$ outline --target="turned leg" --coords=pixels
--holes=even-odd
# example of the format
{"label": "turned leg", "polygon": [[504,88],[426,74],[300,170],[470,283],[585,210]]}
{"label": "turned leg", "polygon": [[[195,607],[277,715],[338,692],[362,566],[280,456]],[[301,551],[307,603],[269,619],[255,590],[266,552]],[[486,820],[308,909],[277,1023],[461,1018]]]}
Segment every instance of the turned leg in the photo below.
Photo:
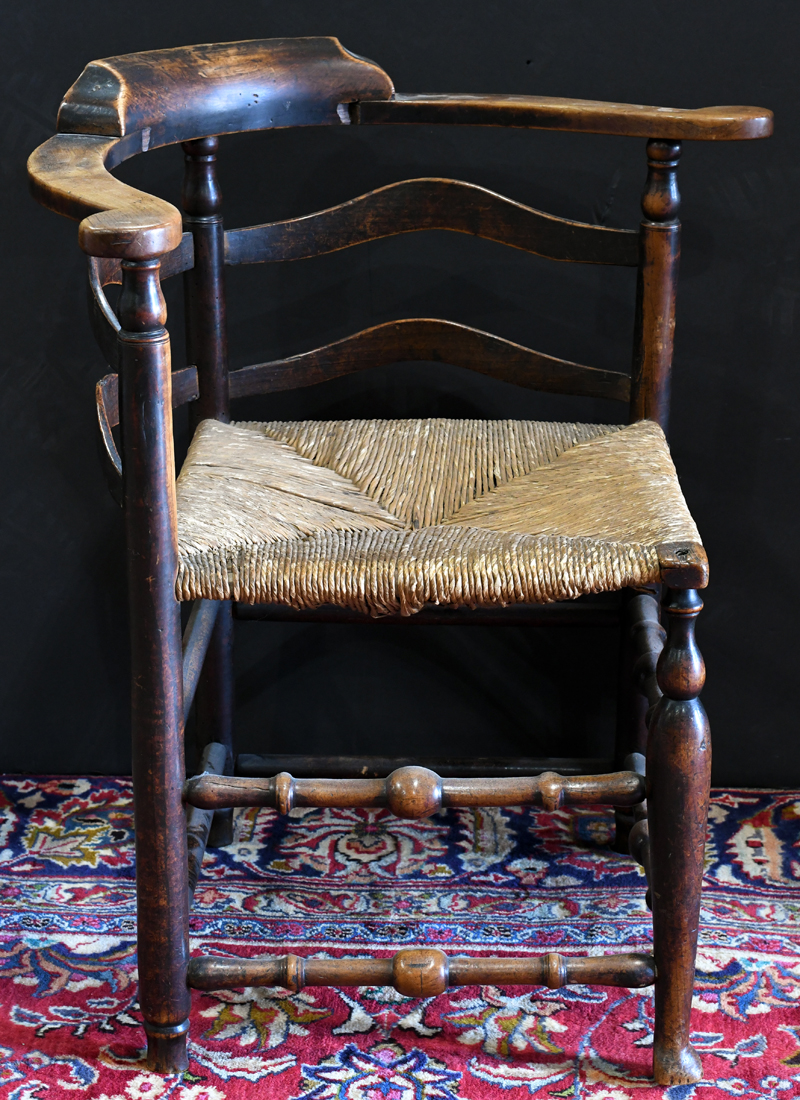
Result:
{"label": "turned leg", "polygon": [[[232,774],[233,756],[233,741],[232,732],[234,703],[232,603],[226,600],[220,606],[196,694],[196,714],[198,742],[201,749],[213,742],[223,744],[227,751],[225,774]],[[233,809],[215,811],[208,842],[208,847],[217,847],[229,844],[233,841]]]}
{"label": "turned leg", "polygon": [[648,811],[651,846],[654,952],[656,969],[655,998],[654,1073],[657,1084],[665,1086],[697,1082],[702,1076],[700,1060],[689,1041],[691,1004],[693,988],[710,783],[711,749],[708,721],[698,697],[705,679],[705,668],[694,638],[695,620],[703,605],[696,589],[670,589],[665,605],[667,617],[667,642],[658,663],[658,683],[663,694],[651,716],[647,757]]}
{"label": "turned leg", "polygon": [[164,324],[166,314],[158,276],[158,260],[122,263],[123,285],[120,306],[121,423],[123,448],[124,506],[128,576],[132,670],[132,754],[136,855],[139,997],[148,1044],[147,1066],[156,1072],[173,1073],[187,1068],[186,1041],[190,1003],[186,977],[188,961],[188,859],[182,788],[184,782],[180,608],[176,599],[177,547],[169,340]]}

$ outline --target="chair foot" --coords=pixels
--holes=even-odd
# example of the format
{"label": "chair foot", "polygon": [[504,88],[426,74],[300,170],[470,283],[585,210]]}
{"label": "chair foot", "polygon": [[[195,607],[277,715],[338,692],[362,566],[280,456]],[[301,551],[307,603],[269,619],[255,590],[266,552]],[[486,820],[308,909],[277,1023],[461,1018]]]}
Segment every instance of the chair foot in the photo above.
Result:
{"label": "chair foot", "polygon": [[226,846],[232,843],[234,839],[233,824],[233,809],[215,810],[207,844],[207,848],[217,848]]}
{"label": "chair foot", "polygon": [[657,1044],[654,1048],[654,1076],[656,1084],[665,1087],[695,1083],[702,1080],[703,1074],[701,1060],[695,1049],[689,1044],[679,1048],[668,1047],[664,1044]]}
{"label": "chair foot", "polygon": [[184,1072],[188,1067],[187,1040],[189,1028],[189,1019],[175,1026],[159,1026],[145,1022],[144,1026],[147,1037],[147,1067],[150,1071],[166,1075]]}

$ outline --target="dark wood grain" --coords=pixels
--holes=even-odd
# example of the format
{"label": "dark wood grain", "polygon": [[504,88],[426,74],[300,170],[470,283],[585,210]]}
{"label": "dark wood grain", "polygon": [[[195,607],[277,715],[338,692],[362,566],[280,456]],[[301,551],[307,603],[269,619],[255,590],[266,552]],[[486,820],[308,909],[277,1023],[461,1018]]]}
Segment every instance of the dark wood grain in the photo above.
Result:
{"label": "dark wood grain", "polygon": [[[196,888],[214,817],[213,811],[203,810],[196,807],[188,807],[186,814],[186,826],[188,857],[188,884],[191,906],[191,898]],[[227,758],[227,747],[213,742],[206,745],[201,756],[199,767],[200,774],[207,772],[223,775]]]}
{"label": "dark wood grain", "polygon": [[185,169],[182,196],[185,229],[192,234],[194,263],[184,273],[186,348],[188,362],[195,365],[198,373],[199,398],[190,411],[190,423],[193,429],[203,419],[229,420],[227,333],[224,265],[224,233],[221,212],[221,195],[216,172],[217,138],[207,138],[184,143]]}
{"label": "dark wood grain", "polygon": [[[118,406],[118,374],[105,375],[95,386],[96,420],[98,432],[98,448],[104,475],[109,490],[114,500],[122,507],[123,502],[122,487],[122,463],[111,428],[117,424],[119,419]],[[113,424],[109,411],[113,409]]]}
{"label": "dark wood grain", "polygon": [[[162,284],[168,279],[189,269],[194,265],[194,240],[191,232],[184,232],[178,245],[171,251],[160,258],[159,279]],[[88,256],[91,285],[102,288],[109,285],[120,285],[122,281],[121,260],[111,257],[100,257]]]}
{"label": "dark wood grain", "polygon": [[703,588],[707,586],[709,578],[709,565],[706,552],[702,544],[690,542],[659,543],[656,548],[658,555],[661,578],[664,583],[673,588]]}
{"label": "dark wood grain", "polygon": [[[647,802],[645,801],[630,808],[633,821],[628,837],[628,853],[643,868],[648,886],[646,894],[646,905],[652,910],[652,876],[648,814]],[[625,767],[636,772],[642,776],[646,776],[646,759],[642,753],[637,752],[629,755],[625,761]]]}
{"label": "dark wood grain", "polygon": [[638,236],[634,231],[610,228],[557,218],[475,185],[450,179],[422,178],[391,184],[326,210],[293,219],[226,232],[226,262],[231,265],[301,259],[320,255],[391,235],[426,230],[448,230],[477,236],[556,260],[637,267],[639,260]]}
{"label": "dark wood grain", "polygon": [[58,134],[32,153],[28,167],[33,194],[46,207],[82,221],[79,234],[80,245],[91,255],[138,259],[159,257],[180,245],[180,217],[174,206],[119,182],[108,171],[129,157],[162,145],[239,131],[294,126],[402,123],[524,126],[637,136],[664,141],[697,140],[740,140],[768,136],[772,131],[772,112],[752,107],[716,107],[688,110],[530,96],[417,95],[395,97],[390,79],[379,67],[349,53],[333,38],[265,40],[189,47],[128,55],[91,62],[67,94],[59,112]]}
{"label": "dark wood grain", "polygon": [[[660,622],[659,607],[653,595],[644,592],[635,594],[629,605],[628,626],[634,658],[632,673],[632,683],[635,688],[644,698],[648,707],[652,707],[662,696],[657,677],[657,664],[665,642],[666,633]],[[646,746],[631,748],[631,751],[642,752]]]}
{"label": "dark wood grain", "polygon": [[352,111],[353,121],[360,124],[455,124],[523,127],[671,140],[740,140],[768,137],[773,131],[773,113],[761,108],[736,106],[681,109],[574,99],[513,95],[458,95],[440,94],[398,95],[387,101],[367,102],[356,104]]}
{"label": "dark wood grain", "polygon": [[333,37],[265,39],[191,46],[129,54],[91,62],[66,94],[58,112],[58,133],[115,136],[139,135],[141,151],[201,137],[281,127],[342,125],[344,121],[338,110],[340,103],[390,97],[394,89],[388,76],[376,64],[350,53]]}
{"label": "dark wood grain", "polygon": [[[647,718],[649,708],[661,694],[656,681],[656,666],[665,635],[660,623],[657,595],[658,586],[653,586],[627,590],[624,594],[624,611],[620,641],[620,655],[614,761],[617,767],[623,766],[630,754],[646,754],[648,733]],[[636,820],[630,808],[616,807],[614,849],[621,854],[629,854],[629,837]]]}
{"label": "dark wood grain", "polygon": [[566,957],[554,953],[537,957],[473,958],[449,958],[437,948],[403,949],[392,958],[306,959],[293,955],[246,959],[208,956],[192,958],[188,978],[191,987],[210,991],[255,986],[281,986],[295,992],[309,986],[392,986],[405,996],[434,996],[451,987],[482,984],[503,985],[539,985],[557,989],[569,984],[614,985],[636,988],[651,985],[654,981],[653,958],[648,955],[631,953],[586,957]]}
{"label": "dark wood grain", "polygon": [[221,604],[217,601],[199,599],[194,602],[182,639],[182,652],[183,656],[182,667],[184,720],[188,717],[197,689]]}
{"label": "dark wood grain", "polygon": [[[122,463],[112,431],[119,424],[118,373],[105,375],[95,386],[96,411],[99,449],[104,474],[111,494],[118,504],[122,505]],[[172,373],[170,378],[172,408],[177,407],[197,397],[197,372],[193,366]]]}
{"label": "dark wood grain", "polygon": [[601,758],[578,758],[412,757],[295,755],[242,753],[236,757],[235,775],[245,777],[271,777],[284,770],[297,778],[385,778],[397,768],[414,765],[424,767],[436,772],[444,778],[459,777],[493,778],[514,776],[527,777],[549,771],[555,771],[563,775],[599,775],[613,770],[613,761]]}
{"label": "dark wood grain", "polygon": [[406,361],[437,361],[463,367],[502,381],[545,392],[567,393],[627,402],[629,398],[630,380],[626,374],[580,365],[538,352],[477,329],[445,320],[414,318],[380,324],[346,337],[329,345],[284,359],[249,366],[230,373],[230,398],[305,387],[372,367]]}
{"label": "dark wood grain", "polygon": [[119,343],[123,453],[123,504],[126,539],[132,678],[132,763],[136,852],[139,998],[148,1044],[148,1067],[159,1072],[174,1073],[186,1068],[189,997],[185,982],[188,957],[188,860],[184,813],[181,794],[184,777],[180,610],[175,593],[177,566],[177,525],[174,488],[175,478],[170,391],[170,347],[156,261],[123,265]]}
{"label": "dark wood grain", "polygon": [[[119,425],[118,374],[107,374],[96,385],[96,399],[98,407],[102,406],[103,415],[110,428]],[[198,395],[197,371],[195,367],[187,367],[170,373],[171,406],[175,408],[196,399]]]}
{"label": "dark wood grain", "polygon": [[[208,137],[184,143],[185,167],[182,195],[185,228],[193,237],[193,265],[184,272],[184,289],[187,359],[198,367],[199,398],[190,408],[190,427],[194,430],[202,420],[212,419],[225,423],[229,421],[229,394],[227,316],[225,277],[225,246],[222,213],[222,197],[216,171],[217,137]],[[225,601],[219,608],[197,689],[196,733],[199,744],[220,743],[226,746],[225,771],[230,772],[233,762],[234,679],[233,674],[233,621],[230,601]],[[232,810],[223,810],[216,815],[210,842],[213,847],[228,844],[232,839]]]}
{"label": "dark wood grain", "polygon": [[334,37],[268,40],[197,46],[127,55],[91,62],[63,99],[58,118],[58,134],[34,151],[27,166],[33,195],[48,208],[81,221],[78,241],[88,254],[140,260],[158,257],[179,246],[181,239],[180,215],[173,205],[119,182],[109,171],[130,157],[163,145],[226,133],[293,126],[349,124],[349,116],[339,103],[392,95],[392,83],[380,67],[346,52]]}
{"label": "dark wood grain", "polygon": [[677,169],[681,149],[680,142],[651,141],[647,143],[648,175],[642,199],[643,219],[640,240],[641,254],[637,284],[637,298],[631,388],[630,420],[654,419],[667,431],[669,410],[675,323],[675,307],[680,249],[679,194],[677,182]]}
{"label": "dark wood grain", "polygon": [[534,777],[503,777],[487,779],[444,778],[426,768],[412,766],[397,769],[385,779],[296,779],[286,771],[268,779],[233,777],[193,777],[185,784],[184,797],[188,804],[207,809],[242,806],[269,806],[286,815],[294,807],[388,807],[395,816],[412,819],[429,816],[442,807],[479,806],[541,805],[552,811],[565,804],[592,804],[635,805],[645,797],[642,776],[629,772],[584,776],[561,776],[554,772],[546,772]]}
{"label": "dark wood grain", "polygon": [[705,681],[705,668],[694,638],[695,620],[703,605],[694,589],[671,589],[665,604],[668,638],[658,664],[658,684],[663,694],[656,704],[650,724],[647,759],[650,854],[652,886],[654,953],[658,975],[655,997],[654,1074],[657,1084],[670,1085],[693,1082],[702,1079],[701,1061],[690,1044],[690,1021],[706,834],[711,764],[711,742],[707,718],[698,697]]}
{"label": "dark wood grain", "polygon": [[[94,335],[109,365],[116,369],[117,345],[116,340],[120,325],[103,289],[109,285],[118,285],[122,283],[121,261],[114,258],[89,256],[89,270],[90,318]],[[194,263],[194,248],[192,234],[184,233],[180,244],[171,252],[162,258],[159,276],[162,283],[168,278],[191,268]]]}

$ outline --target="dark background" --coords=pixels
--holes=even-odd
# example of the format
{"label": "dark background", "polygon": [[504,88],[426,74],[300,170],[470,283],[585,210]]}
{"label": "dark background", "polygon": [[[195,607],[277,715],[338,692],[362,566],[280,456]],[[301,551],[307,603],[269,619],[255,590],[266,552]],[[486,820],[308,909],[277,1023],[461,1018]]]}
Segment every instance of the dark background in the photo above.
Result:
{"label": "dark background", "polygon": [[[776,112],[776,136],[760,143],[686,144],[680,173],[685,233],[679,300],[671,442],[685,492],[709,551],[713,575],[698,633],[710,670],[705,699],[715,737],[715,783],[796,786],[800,781],[796,712],[797,646],[798,356],[798,65],[800,9],[794,0],[605,0],[404,1],[394,5],[357,0],[229,3],[165,0],[40,0],[35,4],[4,5],[2,17],[2,400],[2,663],[0,667],[0,768],[7,771],[124,772],[129,768],[127,641],[120,513],[105,489],[95,451],[93,385],[106,368],[89,332],[85,306],[85,259],[77,248],[76,226],[38,207],[27,195],[23,164],[29,152],[52,133],[60,97],[94,57],[194,43],[298,35],[331,35],[386,68],[398,91],[529,93],[689,107],[736,103],[770,107]],[[602,754],[613,728],[616,640],[611,630],[571,632],[478,628],[402,629],[242,623],[236,627],[239,749],[255,751]],[[560,356],[620,370],[630,363],[634,272],[556,264],[461,235],[426,233],[392,239],[312,261],[235,269],[229,276],[232,366],[302,351],[383,320],[423,314],[458,320]],[[440,175],[470,180],[561,216],[635,227],[645,170],[643,140],[529,131],[345,128],[241,135],[221,141],[220,168],[229,227],[302,214],[407,176]],[[620,406],[532,394],[452,367],[406,364],[239,406],[238,418],[453,415],[620,419]],[[175,202],[180,193],[181,153],[170,147],[124,165],[118,175]],[[184,363],[179,283],[167,290],[176,366]],[[185,447],[185,409],[177,445]]]}

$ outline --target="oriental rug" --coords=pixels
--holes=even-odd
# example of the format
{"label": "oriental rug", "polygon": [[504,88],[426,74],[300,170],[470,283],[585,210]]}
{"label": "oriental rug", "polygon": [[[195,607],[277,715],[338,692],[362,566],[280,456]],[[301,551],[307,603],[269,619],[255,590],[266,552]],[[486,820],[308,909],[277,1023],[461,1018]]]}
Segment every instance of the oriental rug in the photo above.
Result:
{"label": "oriental rug", "polygon": [[[100,1100],[235,1100],[252,1097],[286,1100],[643,1100],[664,1096],[669,1100],[788,1100],[800,1096],[800,794],[759,790],[715,790],[712,799],[693,1029],[706,1074],[702,1084],[659,1090],[649,1077],[652,1036],[651,992],[579,986],[559,990],[485,987],[456,989],[432,999],[407,999],[386,988],[308,989],[294,995],[273,988],[193,995],[189,1071],[178,1079],[149,1074],[141,1061],[144,1038],[136,998],[134,863],[130,782],[126,779],[6,776],[0,784],[0,1096],[13,1100],[89,1097]],[[449,954],[600,953],[649,949],[650,925],[638,866],[607,848],[614,821],[608,809],[446,811],[422,823],[401,822],[382,811],[294,810],[287,821],[268,811],[240,811],[233,845],[207,855],[191,919],[192,951],[236,955],[294,952],[317,956],[386,955],[413,943],[442,946]]]}

